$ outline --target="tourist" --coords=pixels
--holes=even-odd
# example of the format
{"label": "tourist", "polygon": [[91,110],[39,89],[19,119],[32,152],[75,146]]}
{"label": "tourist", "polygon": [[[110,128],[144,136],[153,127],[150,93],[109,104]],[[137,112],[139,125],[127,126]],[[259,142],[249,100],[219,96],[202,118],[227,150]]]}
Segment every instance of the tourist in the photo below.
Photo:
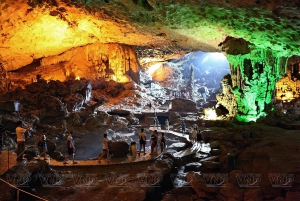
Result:
{"label": "tourist", "polygon": [[166,130],[170,131],[169,130],[169,123],[168,119],[165,120],[165,124]]}
{"label": "tourist", "polygon": [[197,128],[194,127],[192,131],[192,143],[196,143],[197,133]]}
{"label": "tourist", "polygon": [[145,151],[146,139],[146,134],[144,132],[144,128],[141,128],[141,133],[139,134],[139,138],[140,146],[139,155],[141,152],[143,146],[144,152],[145,155]]}
{"label": "tourist", "polygon": [[204,140],[201,130],[199,129],[197,133],[197,144],[200,144],[201,148],[202,146],[202,141]]}
{"label": "tourist", "polygon": [[181,124],[182,133],[184,134],[186,131],[186,125],[184,121],[182,121]]}
{"label": "tourist", "polygon": [[68,151],[63,163],[64,164],[68,164],[67,159],[72,155],[73,164],[77,164],[77,162],[75,160],[75,155],[76,151],[75,144],[73,136],[73,132],[71,131],[70,130],[67,140],[67,147]]}
{"label": "tourist", "polygon": [[154,123],[153,121],[154,125],[154,128],[158,128],[158,124],[157,119],[158,118],[154,117]]}
{"label": "tourist", "polygon": [[151,136],[150,142],[151,144],[151,154],[152,156],[155,146],[156,148],[157,142],[157,138],[154,132]]}
{"label": "tourist", "polygon": [[163,132],[159,140],[160,144],[161,153],[165,152],[166,148],[166,136],[165,138],[164,134]]}
{"label": "tourist", "polygon": [[39,143],[41,151],[40,156],[44,157],[44,160],[46,160],[47,145],[46,140],[47,138],[46,137],[47,131],[45,130],[43,130],[43,132],[41,136],[40,135]]}
{"label": "tourist", "polygon": [[31,129],[32,126],[30,125],[27,126],[27,128],[22,128],[23,121],[22,123],[22,121],[18,121],[17,124],[16,130],[17,142],[17,161],[22,160],[25,149],[25,132],[26,132]]}
{"label": "tourist", "polygon": [[109,152],[107,140],[107,134],[104,134],[104,136],[102,142],[102,147],[103,151],[101,155],[99,155],[97,159],[98,159],[98,160],[100,164],[100,159],[104,156],[106,156],[107,160],[109,160]]}

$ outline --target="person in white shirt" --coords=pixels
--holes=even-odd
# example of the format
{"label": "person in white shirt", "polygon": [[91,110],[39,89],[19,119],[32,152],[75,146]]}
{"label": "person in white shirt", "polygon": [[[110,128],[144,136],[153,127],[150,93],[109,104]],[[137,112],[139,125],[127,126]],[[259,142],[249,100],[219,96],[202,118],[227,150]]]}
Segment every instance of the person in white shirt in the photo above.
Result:
{"label": "person in white shirt", "polygon": [[27,128],[22,128],[23,121],[22,123],[22,121],[18,121],[17,124],[16,130],[17,140],[17,161],[22,160],[25,149],[25,132],[26,132],[32,128],[31,124],[30,126],[29,124]]}
{"label": "person in white shirt", "polygon": [[102,142],[102,147],[103,151],[101,155],[97,158],[100,164],[100,159],[104,156],[106,155],[108,161],[109,159],[109,152],[107,140],[107,134],[104,134],[104,136]]}

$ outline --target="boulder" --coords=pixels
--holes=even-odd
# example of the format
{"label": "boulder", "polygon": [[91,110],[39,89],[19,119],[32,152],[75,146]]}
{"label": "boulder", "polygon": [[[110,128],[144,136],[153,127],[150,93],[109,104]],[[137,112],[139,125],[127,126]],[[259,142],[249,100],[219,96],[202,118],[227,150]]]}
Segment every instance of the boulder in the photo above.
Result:
{"label": "boulder", "polygon": [[129,145],[124,141],[118,141],[114,142],[112,141],[108,141],[108,143],[109,153],[113,155],[114,158],[118,157],[122,157],[127,156],[127,155],[129,152]]}
{"label": "boulder", "polygon": [[28,160],[34,159],[32,158],[38,156],[40,151],[38,147],[29,147],[24,151],[25,156],[27,159]]}
{"label": "boulder", "polygon": [[46,143],[47,141],[47,146],[48,150],[47,153],[50,154],[51,154],[55,151],[57,146],[56,143],[48,139],[47,139]]}
{"label": "boulder", "polygon": [[204,154],[197,152],[193,157],[193,159],[191,159],[195,162],[198,162],[203,159],[208,157],[208,154]]}
{"label": "boulder", "polygon": [[194,163],[189,163],[185,165],[184,170],[184,172],[194,171],[195,172],[200,172],[201,170],[202,164],[198,162],[192,162]]}
{"label": "boulder", "polygon": [[109,116],[106,112],[99,111],[96,116],[91,116],[86,119],[84,124],[86,128],[87,129],[93,131],[91,130],[96,130],[102,128],[103,130],[103,127],[107,125],[107,120]]}
{"label": "boulder", "polygon": [[81,94],[77,93],[73,94],[70,94],[64,98],[64,101],[66,104],[68,111],[72,112],[73,111],[77,111],[81,110],[82,107],[84,102],[84,98]]}
{"label": "boulder", "polygon": [[242,200],[244,199],[244,195],[243,190],[239,189],[239,187],[232,184],[233,183],[227,182],[225,187],[220,189],[220,192],[222,196],[223,196],[229,200],[229,199],[231,200],[235,200],[237,201]]}
{"label": "boulder", "polygon": [[107,85],[106,92],[106,94],[111,96],[113,97],[117,97],[121,92],[125,91],[125,88],[123,84],[116,82],[112,80],[110,80]]}
{"label": "boulder", "polygon": [[96,102],[101,104],[101,105],[109,101],[108,100],[102,93],[101,90],[97,89],[98,90],[93,90],[92,93],[92,100]]}
{"label": "boulder", "polygon": [[174,157],[171,153],[164,153],[164,155],[165,155],[173,160],[173,165],[174,167],[178,167],[182,165],[182,158],[178,157]]}
{"label": "boulder", "polygon": [[261,190],[259,189],[255,189],[247,188],[245,192],[244,193],[244,201],[261,201],[263,200],[263,196]]}
{"label": "boulder", "polygon": [[113,116],[109,116],[107,119],[106,124],[111,126],[116,130],[125,129],[127,126],[129,122],[128,121],[126,118],[117,116],[118,115],[111,115]]}
{"label": "boulder", "polygon": [[45,96],[39,96],[40,100],[41,99],[39,103],[37,103],[41,108],[45,108],[46,111],[45,116],[67,116],[68,114],[67,104],[66,106],[59,98],[52,96],[47,95]]}
{"label": "boulder", "polygon": [[15,112],[16,111],[15,108],[15,101],[0,101],[0,110],[5,111],[11,112]]}
{"label": "boulder", "polygon": [[207,170],[220,170],[221,166],[221,163],[219,162],[209,161],[205,161],[202,163],[204,168]]}
{"label": "boulder", "polygon": [[78,126],[82,126],[82,122],[83,123],[81,118],[79,114],[77,113],[70,113],[68,117],[68,123],[75,127]]}
{"label": "boulder", "polygon": [[219,148],[220,144],[218,140],[210,142],[210,145],[211,149],[215,149]]}
{"label": "boulder", "polygon": [[188,172],[186,176],[186,180],[191,182],[189,182],[191,186],[199,197],[205,197],[206,195],[205,191],[206,192],[211,193],[215,193],[220,189],[217,187],[207,185],[206,181],[204,179],[200,174],[192,172]]}
{"label": "boulder", "polygon": [[221,150],[219,149],[211,149],[210,153],[212,157],[213,156],[217,156],[221,154]]}
{"label": "boulder", "polygon": [[200,160],[199,162],[202,163],[206,161],[211,161],[218,162],[220,158],[219,156],[210,156],[212,157],[208,157]]}
{"label": "boulder", "polygon": [[63,161],[65,159],[65,155],[64,157],[61,152],[55,151],[53,153],[49,154],[51,158],[52,158],[58,161]]}
{"label": "boulder", "polygon": [[177,112],[170,112],[168,117],[169,119],[170,124],[175,122],[176,121],[181,118],[180,114]]}
{"label": "boulder", "polygon": [[177,98],[172,100],[172,106],[171,111],[182,112],[197,112],[197,110],[196,103],[190,100],[186,99]]}
{"label": "boulder", "polygon": [[130,113],[129,115],[125,117],[129,122],[131,125],[135,125],[139,124],[139,119],[135,117],[133,113]]}
{"label": "boulder", "polygon": [[286,201],[295,201],[299,200],[300,196],[300,192],[298,191],[288,191],[286,194]]}
{"label": "boulder", "polygon": [[180,142],[176,143],[174,143],[168,147],[168,149],[172,149],[178,151],[184,150],[186,147],[186,143]]}

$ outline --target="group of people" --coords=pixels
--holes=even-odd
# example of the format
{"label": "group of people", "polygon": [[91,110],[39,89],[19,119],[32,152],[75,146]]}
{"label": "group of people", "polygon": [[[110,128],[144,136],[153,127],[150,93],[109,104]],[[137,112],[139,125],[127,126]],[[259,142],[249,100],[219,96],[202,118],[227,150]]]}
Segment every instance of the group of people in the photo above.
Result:
{"label": "group of people", "polygon": [[[25,128],[22,127],[23,123],[22,121],[19,121],[16,129],[17,141],[17,160],[22,160],[25,149],[25,133],[32,128],[32,125],[29,125]],[[160,138],[156,129],[153,133],[150,138],[151,150],[151,154],[158,153],[158,147],[160,147],[161,153],[165,152],[166,148],[167,139],[162,132]],[[67,144],[67,153],[63,162],[63,164],[68,164],[68,160],[71,155],[73,164],[78,164],[75,160],[76,149],[73,135],[73,131],[68,131]],[[40,153],[39,157],[44,157],[44,161],[48,155],[46,154],[48,150],[47,141],[47,130],[43,130],[42,134],[39,136],[39,140],[38,145],[40,149]],[[109,161],[109,151],[107,141],[107,135],[105,133],[102,141],[102,145],[103,151],[96,159],[100,161],[102,157],[106,157]],[[147,138],[146,140],[146,135],[143,127],[139,135],[140,150],[139,154],[143,150],[145,155],[146,149],[145,150]],[[166,127],[168,128],[169,124],[167,119]],[[2,145],[2,141],[0,141],[1,145]],[[1,146],[0,149],[3,147]]]}
{"label": "group of people", "polygon": [[190,138],[191,142],[195,144],[195,143],[200,145],[202,148],[202,142],[204,139],[203,135],[200,129],[199,130],[197,126],[193,126]]}
{"label": "group of people", "polygon": [[[154,149],[157,155],[158,153],[158,143],[160,146],[161,153],[165,152],[166,148],[166,144],[167,140],[163,132],[159,138],[157,130],[154,130],[153,134],[152,134],[150,139],[151,149],[151,154],[154,154]],[[141,152],[143,148],[143,150],[145,155],[146,149],[145,150],[146,142],[146,135],[144,131],[144,128],[141,128],[141,132],[139,134],[139,140],[140,146],[139,155]]]}
{"label": "group of people", "polygon": [[[67,138],[67,154],[64,160],[63,164],[68,164],[68,161],[67,161],[70,156],[72,156],[72,160],[73,164],[77,164],[77,161],[75,161],[75,152],[76,154],[75,142],[73,137],[73,133],[72,131],[68,131],[69,134]],[[109,152],[107,140],[107,134],[104,134],[102,142],[102,147],[103,151],[102,152],[96,159],[100,164],[100,160],[102,159],[102,157],[106,156],[106,160],[110,160],[109,156]]]}

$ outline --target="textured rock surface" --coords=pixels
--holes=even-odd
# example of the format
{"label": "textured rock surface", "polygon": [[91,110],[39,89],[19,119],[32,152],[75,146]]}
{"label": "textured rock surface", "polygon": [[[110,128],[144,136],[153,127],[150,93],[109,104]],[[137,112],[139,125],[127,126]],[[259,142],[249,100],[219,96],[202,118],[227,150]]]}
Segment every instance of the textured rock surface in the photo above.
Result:
{"label": "textured rock surface", "polygon": [[192,100],[178,98],[177,99],[173,99],[172,102],[172,106],[171,111],[178,112],[195,112],[195,113],[197,112],[197,108],[195,102],[191,101]]}
{"label": "textured rock surface", "polygon": [[[116,43],[165,49],[178,46],[187,49],[212,51],[220,50],[219,44],[228,36],[232,36],[236,38],[242,38],[251,43],[260,47],[274,49],[284,55],[299,54],[298,45],[299,38],[298,33],[299,19],[296,1],[290,1],[286,4],[281,1],[238,1],[218,2],[209,0],[199,1],[175,1],[171,4],[167,1],[155,2],[157,1],[147,1],[147,7],[143,4],[136,4],[132,1],[112,1],[108,3],[97,3],[99,7],[89,5],[97,5],[94,1],[85,2],[89,7],[83,9],[84,5],[76,4],[68,0],[64,1],[59,0],[46,3],[42,1],[35,1],[28,3],[24,0],[19,0],[12,3],[6,0],[1,2],[1,60],[6,70],[13,70],[30,63],[36,59],[56,55],[74,47],[82,46],[96,42],[105,43]],[[17,12],[19,15],[10,15]],[[154,29],[154,25],[160,28]]]}
{"label": "textured rock surface", "polygon": [[108,141],[108,145],[110,154],[113,154],[113,157],[122,157],[127,156],[127,155],[129,152],[129,146],[126,142],[122,141],[115,141],[117,142]]}

